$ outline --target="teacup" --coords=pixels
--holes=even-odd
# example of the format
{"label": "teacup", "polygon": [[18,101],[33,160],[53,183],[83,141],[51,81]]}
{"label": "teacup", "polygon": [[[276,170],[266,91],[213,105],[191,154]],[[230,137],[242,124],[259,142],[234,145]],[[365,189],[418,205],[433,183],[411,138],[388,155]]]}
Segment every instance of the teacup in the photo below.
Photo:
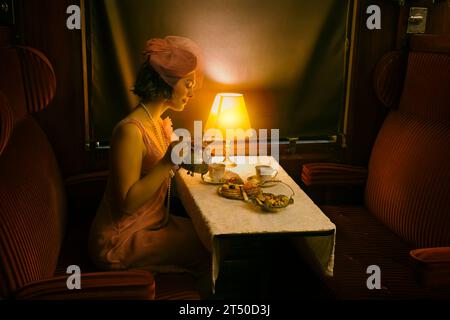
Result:
{"label": "teacup", "polygon": [[277,176],[278,172],[278,171],[273,168],[269,165],[257,165],[256,167],[255,165],[256,175],[257,179],[262,182],[273,179]]}
{"label": "teacup", "polygon": [[208,174],[211,180],[214,181],[220,181],[224,177],[226,165],[221,163],[214,163],[208,165]]}

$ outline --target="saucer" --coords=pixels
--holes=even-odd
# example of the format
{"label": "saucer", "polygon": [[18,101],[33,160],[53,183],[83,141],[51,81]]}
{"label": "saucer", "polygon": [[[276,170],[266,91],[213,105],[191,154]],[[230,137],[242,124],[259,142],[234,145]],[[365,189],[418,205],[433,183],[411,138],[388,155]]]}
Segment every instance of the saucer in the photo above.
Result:
{"label": "saucer", "polygon": [[227,183],[229,179],[236,178],[240,178],[238,174],[231,171],[226,170],[223,177],[222,178],[217,180],[213,180],[209,175],[208,173],[204,174],[202,177],[203,182],[207,183],[208,184],[213,184],[215,185]]}
{"label": "saucer", "polygon": [[206,175],[202,176],[202,181],[208,184],[218,185],[226,183],[227,179],[223,178],[217,180],[213,180],[209,175],[205,174]]}
{"label": "saucer", "polygon": [[247,180],[248,181],[261,187],[269,187],[274,186],[280,181],[278,180],[266,180],[268,181],[264,183],[255,175],[248,177]]}

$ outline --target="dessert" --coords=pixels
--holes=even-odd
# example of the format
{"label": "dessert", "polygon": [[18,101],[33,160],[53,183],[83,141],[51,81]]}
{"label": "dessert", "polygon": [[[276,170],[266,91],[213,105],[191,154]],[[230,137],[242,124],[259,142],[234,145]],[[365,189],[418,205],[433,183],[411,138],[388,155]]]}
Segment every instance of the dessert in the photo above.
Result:
{"label": "dessert", "polygon": [[257,185],[248,181],[243,184],[243,190],[245,191],[249,198],[255,197],[261,193],[261,188]]}
{"label": "dessert", "polygon": [[226,183],[230,184],[243,185],[244,183],[244,181],[237,175],[232,177],[228,179],[227,179]]}
{"label": "dessert", "polygon": [[271,193],[262,193],[258,195],[255,198],[256,203],[263,209],[267,211],[277,211],[286,207],[294,202],[292,198],[285,195],[279,194],[281,195],[275,195]]}
{"label": "dessert", "polygon": [[261,193],[261,189],[257,185],[247,182],[241,184],[239,180],[232,180],[235,182],[230,182],[231,178],[228,182],[219,187],[218,191],[220,195],[228,198],[237,199],[243,199],[247,198],[243,195],[244,191],[248,198],[252,198]]}
{"label": "dessert", "polygon": [[243,199],[243,196],[239,184],[231,183],[226,183],[224,184],[218,188],[218,194],[227,198],[236,199]]}

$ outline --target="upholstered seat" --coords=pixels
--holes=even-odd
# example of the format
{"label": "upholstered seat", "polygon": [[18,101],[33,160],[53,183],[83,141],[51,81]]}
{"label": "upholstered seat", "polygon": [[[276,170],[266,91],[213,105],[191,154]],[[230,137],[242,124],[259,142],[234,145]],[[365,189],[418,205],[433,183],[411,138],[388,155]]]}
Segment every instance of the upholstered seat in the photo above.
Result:
{"label": "upholstered seat", "polygon": [[[395,93],[389,92],[393,77],[401,80],[399,64],[404,55],[399,52],[388,53],[380,62],[375,73],[375,85],[377,94],[384,105],[391,108],[379,132],[372,151],[367,171],[367,181],[363,180],[365,170],[338,164],[306,164],[302,171],[303,181],[308,188],[322,187],[328,184],[335,188],[358,185],[365,187],[364,206],[323,206],[324,211],[337,226],[336,241],[335,273],[328,283],[338,298],[360,298],[365,299],[389,298],[394,299],[417,298],[450,298],[450,272],[439,272],[441,279],[433,278],[433,288],[420,275],[421,271],[410,257],[410,250],[418,248],[430,248],[431,252],[439,252],[443,258],[441,265],[438,260],[433,267],[450,268],[446,253],[450,251],[450,148],[450,56],[448,52],[427,52],[411,51],[407,58],[407,68],[403,87],[398,104]],[[381,269],[382,290],[369,290],[365,284],[369,275],[365,272],[370,265],[378,265]],[[448,247],[437,250],[431,248]]]}
{"label": "upholstered seat", "polygon": [[[168,276],[160,275],[155,279],[151,272],[138,270],[106,272],[93,269],[87,256],[87,239],[90,220],[95,214],[95,206],[92,212],[72,212],[76,218],[68,218],[67,197],[66,190],[75,190],[75,185],[84,183],[84,187],[89,185],[90,179],[69,179],[65,186],[54,153],[46,135],[31,114],[46,108],[55,94],[56,86],[56,78],[51,64],[43,54],[31,48],[10,46],[0,48],[0,62],[2,72],[0,78],[0,291],[0,299],[167,299],[199,299],[199,295],[195,289],[193,279],[185,275]],[[80,266],[82,290],[68,290],[66,283],[68,276],[64,271],[72,264]],[[91,178],[96,176],[90,173]]]}
{"label": "upholstered seat", "polygon": [[[432,289],[424,287],[417,281],[415,271],[408,254],[414,247],[390,230],[370,213],[366,208],[357,206],[325,206],[321,208],[337,226],[337,238],[335,250],[335,260],[334,277],[327,280],[333,295],[340,299],[422,299],[445,298],[446,294],[450,294],[450,290],[445,290]],[[380,266],[382,290],[368,290],[366,282],[369,276],[366,269],[372,265]]]}

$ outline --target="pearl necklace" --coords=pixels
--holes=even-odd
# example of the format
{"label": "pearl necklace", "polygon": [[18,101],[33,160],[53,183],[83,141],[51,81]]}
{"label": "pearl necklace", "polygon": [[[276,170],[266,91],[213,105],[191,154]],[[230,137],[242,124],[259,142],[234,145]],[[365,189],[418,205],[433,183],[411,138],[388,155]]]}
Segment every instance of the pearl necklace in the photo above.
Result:
{"label": "pearl necklace", "polygon": [[[151,114],[143,102],[140,102],[140,106],[144,109],[150,119],[153,126],[153,128],[159,144],[163,153],[168,148],[169,144],[162,134],[162,130],[161,126],[159,126],[160,130],[159,131],[154,120]],[[169,178],[167,196],[166,216],[164,220],[163,225],[165,225],[168,221],[170,211],[171,189],[171,180],[175,174],[173,170],[174,169],[170,169],[169,174]]]}
{"label": "pearl necklace", "polygon": [[142,106],[145,111],[150,119],[151,122],[154,130],[159,144],[162,149],[163,152],[168,146],[167,140],[163,138],[161,126],[159,126],[159,130],[151,114],[146,107],[144,103],[142,103],[141,101],[140,106]]}

